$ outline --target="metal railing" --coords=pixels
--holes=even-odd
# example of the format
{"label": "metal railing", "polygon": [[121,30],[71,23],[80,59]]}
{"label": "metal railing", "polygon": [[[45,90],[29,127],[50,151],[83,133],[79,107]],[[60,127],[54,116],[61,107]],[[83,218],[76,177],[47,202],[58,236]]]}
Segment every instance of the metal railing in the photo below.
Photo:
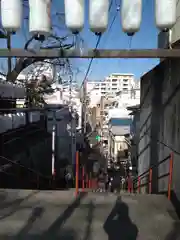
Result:
{"label": "metal railing", "polygon": [[[3,156],[0,156],[0,162],[1,164],[0,169],[0,173],[3,173],[7,175],[11,176],[15,178],[23,179],[21,170],[23,170],[23,176],[26,175],[26,180],[28,180],[28,183],[32,183],[35,184],[36,188],[39,189],[41,185],[42,182],[47,184],[45,185],[52,189],[53,178],[50,176],[46,176],[32,169],[21,164],[17,161],[13,161]],[[17,171],[16,173],[8,172],[8,168],[10,170],[13,166],[17,166]]]}
{"label": "metal railing", "polygon": [[[162,166],[162,163],[169,161],[169,171],[163,174],[164,175],[157,176],[157,181],[160,179],[167,177],[168,177],[168,183],[167,190],[168,198],[170,201],[171,197],[172,181],[173,167],[173,153],[170,153],[170,154],[155,165],[151,166],[151,167],[136,178],[132,180],[130,178],[128,184],[128,190],[129,192],[134,191],[140,193],[141,193],[141,188],[147,186],[148,186],[148,193],[150,194],[152,193],[152,189],[153,173],[154,169],[158,169],[161,164]],[[142,181],[145,177],[147,180],[144,184],[144,181],[142,184]]]}

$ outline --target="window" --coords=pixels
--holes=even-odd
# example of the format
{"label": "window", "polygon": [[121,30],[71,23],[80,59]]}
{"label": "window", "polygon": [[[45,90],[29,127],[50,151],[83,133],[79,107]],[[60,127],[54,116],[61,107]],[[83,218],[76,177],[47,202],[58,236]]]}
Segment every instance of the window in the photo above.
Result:
{"label": "window", "polygon": [[128,82],[130,80],[128,79],[123,79],[123,82]]}
{"label": "window", "polygon": [[117,86],[117,84],[116,83],[112,83],[112,86]]}
{"label": "window", "polygon": [[124,83],[123,86],[124,87],[128,86],[128,84]]}
{"label": "window", "polygon": [[123,91],[128,91],[128,88],[123,88]]}
{"label": "window", "polygon": [[112,79],[112,82],[117,82],[117,79]]}

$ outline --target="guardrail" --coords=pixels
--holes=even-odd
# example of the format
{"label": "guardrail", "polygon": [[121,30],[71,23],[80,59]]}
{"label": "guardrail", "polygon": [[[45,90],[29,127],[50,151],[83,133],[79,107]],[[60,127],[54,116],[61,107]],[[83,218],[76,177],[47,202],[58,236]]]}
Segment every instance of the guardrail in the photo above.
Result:
{"label": "guardrail", "polygon": [[[135,179],[131,181],[128,182],[128,191],[131,192],[131,188],[134,191],[138,191],[136,192],[141,193],[141,188],[148,185],[148,193],[151,194],[152,192],[152,185],[153,171],[156,167],[157,168],[163,163],[167,161],[169,161],[169,171],[166,173],[157,177],[158,178],[157,180],[158,182],[158,179],[161,179],[165,177],[168,177],[168,184],[167,188],[168,198],[170,201],[171,197],[172,180],[173,168],[173,153],[170,153],[170,154],[155,165],[152,166],[147,170],[140,175]],[[147,177],[148,181],[142,183],[142,180]],[[131,185],[132,183],[132,187]]]}

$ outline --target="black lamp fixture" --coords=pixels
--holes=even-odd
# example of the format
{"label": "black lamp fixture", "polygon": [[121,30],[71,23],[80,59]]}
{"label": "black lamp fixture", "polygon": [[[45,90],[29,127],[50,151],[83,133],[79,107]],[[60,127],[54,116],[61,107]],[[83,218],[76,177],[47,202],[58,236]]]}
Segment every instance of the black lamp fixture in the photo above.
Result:
{"label": "black lamp fixture", "polygon": [[1,29],[0,30],[0,39],[6,39],[7,37],[6,33]]}

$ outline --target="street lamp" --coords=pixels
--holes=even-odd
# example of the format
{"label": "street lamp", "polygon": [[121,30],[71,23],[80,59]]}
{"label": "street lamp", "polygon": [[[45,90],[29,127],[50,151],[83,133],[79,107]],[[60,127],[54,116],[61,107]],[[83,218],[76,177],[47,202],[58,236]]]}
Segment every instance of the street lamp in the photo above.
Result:
{"label": "street lamp", "polygon": [[7,37],[7,36],[4,31],[0,29],[0,39],[6,39]]}
{"label": "street lamp", "polygon": [[[7,35],[1,28],[0,30],[0,39],[6,39],[7,41],[7,47],[9,51],[11,48],[11,33],[7,33]],[[12,69],[11,62],[11,57],[8,57],[8,75],[11,71],[11,67]]]}

